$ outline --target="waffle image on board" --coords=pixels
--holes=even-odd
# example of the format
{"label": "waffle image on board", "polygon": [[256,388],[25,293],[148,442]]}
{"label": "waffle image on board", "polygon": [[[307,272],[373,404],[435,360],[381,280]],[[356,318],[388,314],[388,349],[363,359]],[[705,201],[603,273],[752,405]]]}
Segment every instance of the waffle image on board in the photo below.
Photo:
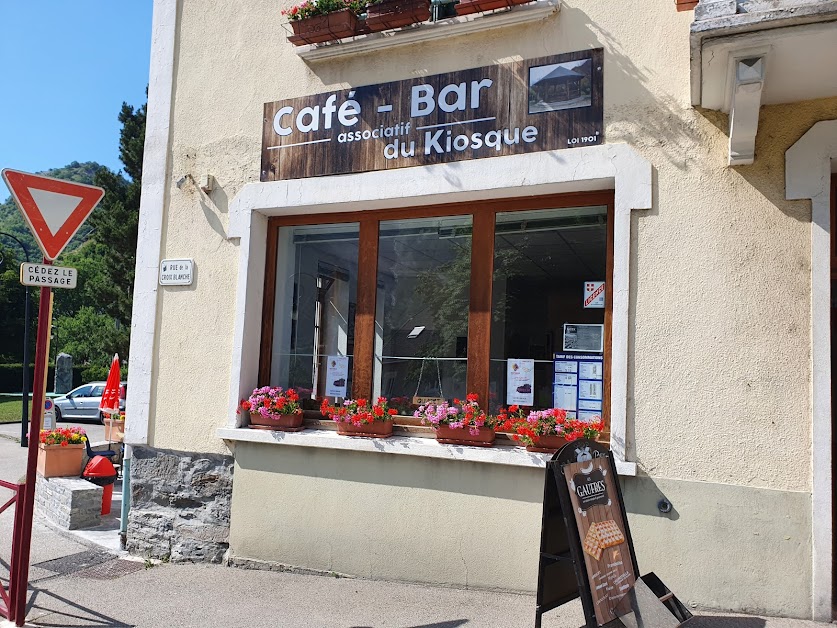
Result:
{"label": "waffle image on board", "polygon": [[584,551],[596,560],[601,559],[602,550],[599,537],[596,530],[596,525],[595,523],[590,526],[584,541]]}
{"label": "waffle image on board", "polygon": [[605,549],[625,542],[625,537],[614,520],[608,520],[603,522],[592,524],[591,529],[595,527],[600,549]]}

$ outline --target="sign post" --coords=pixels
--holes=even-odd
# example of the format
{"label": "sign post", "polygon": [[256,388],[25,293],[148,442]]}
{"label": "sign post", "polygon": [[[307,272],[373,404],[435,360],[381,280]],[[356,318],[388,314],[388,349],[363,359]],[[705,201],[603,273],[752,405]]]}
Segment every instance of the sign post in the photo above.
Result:
{"label": "sign post", "polygon": [[[19,580],[13,594],[16,599],[16,627],[24,624],[26,612],[26,598],[29,568],[39,434],[45,409],[47,370],[52,313],[52,287],[75,287],[75,270],[54,268],[52,262],[61,253],[104,195],[104,190],[98,187],[74,183],[43,176],[5,169],[2,175],[33,235],[44,253],[43,264],[22,264],[21,269],[21,282],[25,285],[40,285],[40,299],[37,332],[32,406],[25,487],[23,493],[20,536],[12,540],[18,551],[20,569]],[[37,277],[27,284],[23,279]],[[60,271],[72,271],[69,275]]]}
{"label": "sign post", "polygon": [[693,616],[652,572],[640,578],[637,562],[612,453],[596,441],[583,439],[566,444],[548,463],[546,471],[535,627],[540,628],[543,614],[580,596],[586,622],[584,628],[675,628]]}

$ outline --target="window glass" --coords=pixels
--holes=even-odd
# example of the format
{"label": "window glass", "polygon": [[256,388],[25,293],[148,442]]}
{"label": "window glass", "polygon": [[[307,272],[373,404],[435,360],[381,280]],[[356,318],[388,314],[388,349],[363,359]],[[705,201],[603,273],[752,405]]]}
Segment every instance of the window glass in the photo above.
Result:
{"label": "window glass", "polygon": [[[297,389],[303,399],[313,400],[327,396],[334,398],[351,395],[352,360],[354,349],[354,323],[356,299],[359,226],[356,222],[330,225],[281,227],[278,236],[273,349],[270,385]],[[316,402],[309,402],[304,407],[315,408]],[[334,357],[349,358],[342,362]]]}
{"label": "window glass", "polygon": [[388,397],[401,414],[411,414],[414,407],[430,399],[464,398],[466,392],[467,346],[471,257],[472,220],[470,216],[386,221],[380,222],[375,337],[374,394]]}
{"label": "window glass", "polygon": [[[568,364],[567,370],[576,369],[576,377],[570,374],[561,381],[560,397],[563,401],[555,402],[554,354],[571,354],[592,359],[581,369],[601,379],[601,362],[597,370],[595,361],[602,356],[601,349],[581,353],[574,350],[564,351],[565,325],[585,326],[576,329],[578,339],[585,333],[603,335],[605,307],[584,307],[585,285],[594,286],[606,279],[607,245],[607,207],[587,207],[500,213],[496,214],[494,264],[489,405],[492,411],[531,394],[532,406],[539,409],[576,405],[578,386],[577,365]],[[509,375],[515,360],[534,360],[532,375]],[[601,410],[601,400],[586,400],[581,404],[590,411]],[[578,341],[576,346],[589,349],[592,344]],[[600,396],[594,383],[590,396]],[[569,346],[574,344],[570,328],[568,338]]]}
{"label": "window glass", "polygon": [[91,397],[101,397],[103,393],[104,389],[104,386],[95,386],[90,394]]}
{"label": "window glass", "polygon": [[71,393],[72,397],[84,397],[89,396],[92,386],[84,386],[77,389]]}

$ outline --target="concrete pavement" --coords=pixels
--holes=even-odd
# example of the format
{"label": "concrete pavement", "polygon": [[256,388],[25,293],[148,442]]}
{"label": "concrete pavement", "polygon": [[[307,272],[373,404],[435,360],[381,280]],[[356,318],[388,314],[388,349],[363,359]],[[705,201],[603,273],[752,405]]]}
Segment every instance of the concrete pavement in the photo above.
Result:
{"label": "concrete pavement", "polygon": [[[292,628],[531,628],[534,623],[535,596],[443,588],[410,584],[238,569],[218,565],[156,564],[110,552],[91,543],[96,537],[82,533],[59,532],[37,520],[33,530],[32,557],[28,625],[43,627],[132,627],[155,628],[249,627]],[[799,620],[705,614],[689,622],[689,628],[810,628],[823,625]],[[14,441],[0,437],[0,478],[17,479],[25,470],[25,451]],[[577,601],[545,614],[543,628],[576,628],[584,622],[580,605]],[[0,578],[5,584],[11,537],[12,510],[0,514]],[[101,532],[104,537],[116,535],[114,530]]]}

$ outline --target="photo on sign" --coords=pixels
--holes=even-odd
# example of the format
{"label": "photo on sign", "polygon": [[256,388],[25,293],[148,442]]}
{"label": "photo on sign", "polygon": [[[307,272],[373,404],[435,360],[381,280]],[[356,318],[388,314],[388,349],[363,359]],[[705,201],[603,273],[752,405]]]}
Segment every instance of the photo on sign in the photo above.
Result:
{"label": "photo on sign", "polygon": [[529,96],[528,113],[531,114],[592,106],[592,59],[579,60],[533,67],[529,68]]}

